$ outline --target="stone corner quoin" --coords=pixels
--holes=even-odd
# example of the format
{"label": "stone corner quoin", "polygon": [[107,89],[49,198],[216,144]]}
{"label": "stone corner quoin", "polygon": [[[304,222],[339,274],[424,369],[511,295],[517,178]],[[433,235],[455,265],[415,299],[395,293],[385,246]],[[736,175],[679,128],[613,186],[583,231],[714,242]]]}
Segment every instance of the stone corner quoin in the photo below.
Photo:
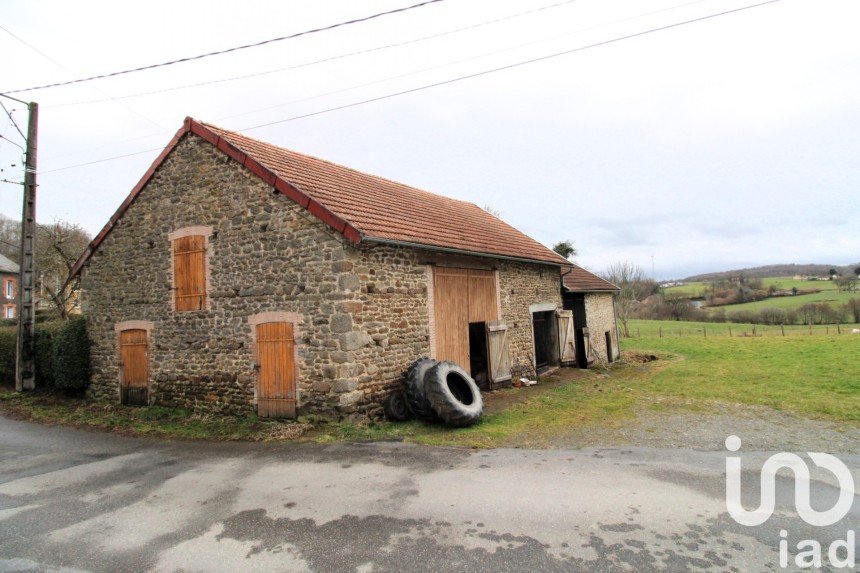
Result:
{"label": "stone corner quoin", "polygon": [[[214,413],[247,414],[255,411],[258,398],[254,316],[293,317],[297,367],[296,396],[298,413],[380,416],[382,400],[399,386],[410,363],[431,353],[428,252],[416,248],[375,244],[354,245],[290,199],[272,192],[271,186],[200,138],[190,133],[178,143],[82,269],[83,300],[92,340],[92,382],[89,392],[95,400],[118,400],[121,363],[117,324],[148,324],[147,361],[150,403]],[[534,352],[529,306],[534,303],[561,302],[556,266],[495,260],[501,316],[508,326],[510,351],[515,376],[534,375]],[[175,311],[172,239],[178,230],[206,228],[206,303],[201,310]]]}

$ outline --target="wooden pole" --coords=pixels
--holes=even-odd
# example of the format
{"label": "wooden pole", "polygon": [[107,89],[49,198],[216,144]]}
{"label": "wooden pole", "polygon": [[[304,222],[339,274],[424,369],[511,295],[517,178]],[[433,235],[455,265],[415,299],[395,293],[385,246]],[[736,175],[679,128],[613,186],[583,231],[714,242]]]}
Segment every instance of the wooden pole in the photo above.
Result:
{"label": "wooden pole", "polygon": [[837,334],[841,334],[841,329],[839,324],[837,324]]}
{"label": "wooden pole", "polygon": [[38,104],[34,102],[28,103],[29,115],[25,166],[23,206],[22,211],[18,305],[18,333],[16,351],[16,391],[35,390],[35,336],[34,327],[35,323],[34,304],[35,256],[34,256],[36,224],[35,212],[37,183],[36,178],[37,162]]}
{"label": "wooden pole", "polygon": [[781,330],[783,338],[785,336],[785,332],[784,325],[781,324],[780,327],[781,325]]}
{"label": "wooden pole", "polygon": [[732,333],[732,329],[730,325],[728,328],[730,338],[731,337],[733,336]]}
{"label": "wooden pole", "polygon": [[659,337],[662,338],[662,326],[660,326],[659,329]]}

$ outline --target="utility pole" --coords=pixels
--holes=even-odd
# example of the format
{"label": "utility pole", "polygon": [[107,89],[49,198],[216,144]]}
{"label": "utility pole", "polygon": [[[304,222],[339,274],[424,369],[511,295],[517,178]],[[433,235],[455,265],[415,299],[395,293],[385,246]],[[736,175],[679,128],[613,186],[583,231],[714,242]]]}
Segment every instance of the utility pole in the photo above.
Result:
{"label": "utility pole", "polygon": [[35,264],[34,258],[36,226],[35,213],[36,191],[38,104],[31,101],[28,105],[29,115],[25,163],[24,191],[22,217],[18,306],[18,325],[16,375],[16,391],[35,390],[35,336],[34,327],[35,323],[34,300]]}

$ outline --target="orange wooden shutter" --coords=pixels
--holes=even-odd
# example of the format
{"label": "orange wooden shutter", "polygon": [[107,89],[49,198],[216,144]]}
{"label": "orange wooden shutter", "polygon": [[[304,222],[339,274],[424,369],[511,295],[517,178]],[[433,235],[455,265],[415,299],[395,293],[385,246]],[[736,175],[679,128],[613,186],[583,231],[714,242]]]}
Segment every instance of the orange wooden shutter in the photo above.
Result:
{"label": "orange wooden shutter", "polygon": [[174,270],[176,311],[198,310],[205,308],[206,300],[206,278],[205,267],[206,257],[204,236],[190,236],[177,238],[174,242]]}
{"label": "orange wooden shutter", "polygon": [[294,417],[296,404],[296,372],[294,332],[292,323],[278,322],[259,324],[256,328],[257,335],[258,401],[258,415],[262,417]]}

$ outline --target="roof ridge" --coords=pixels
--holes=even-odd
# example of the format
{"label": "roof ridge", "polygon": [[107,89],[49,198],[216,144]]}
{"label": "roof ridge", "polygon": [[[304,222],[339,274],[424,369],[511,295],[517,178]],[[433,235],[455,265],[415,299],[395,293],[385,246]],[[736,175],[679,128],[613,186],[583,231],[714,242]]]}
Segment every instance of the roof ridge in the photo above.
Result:
{"label": "roof ridge", "polygon": [[251,137],[240,132],[227,129],[207,122],[199,121],[198,123],[212,129],[245,138],[260,144],[269,146],[313,160],[321,162],[342,169],[387,182],[392,184],[410,189],[434,197],[440,197],[452,201],[481,209],[478,205],[473,202],[467,201],[446,195],[429,191],[383,176],[367,172],[316,156],[279,145]]}

